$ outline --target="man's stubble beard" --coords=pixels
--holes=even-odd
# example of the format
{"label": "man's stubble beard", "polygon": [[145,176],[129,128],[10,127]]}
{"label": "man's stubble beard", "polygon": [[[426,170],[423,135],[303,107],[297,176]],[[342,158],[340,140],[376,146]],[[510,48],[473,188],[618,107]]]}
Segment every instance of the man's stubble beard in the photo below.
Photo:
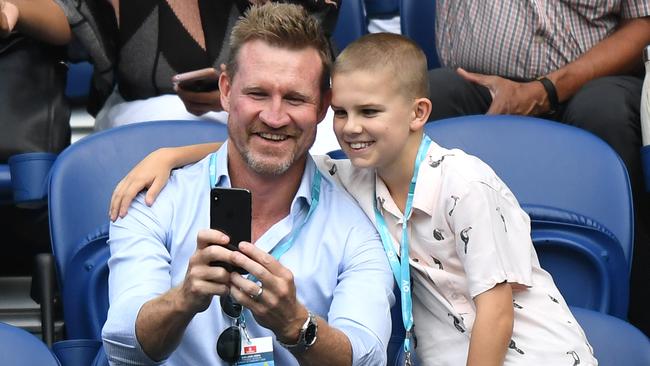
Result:
{"label": "man's stubble beard", "polygon": [[257,174],[271,176],[279,176],[285,173],[292,166],[296,159],[295,151],[292,151],[290,156],[286,159],[278,163],[267,162],[266,159],[259,159],[247,148],[242,152],[242,156],[246,164]]}

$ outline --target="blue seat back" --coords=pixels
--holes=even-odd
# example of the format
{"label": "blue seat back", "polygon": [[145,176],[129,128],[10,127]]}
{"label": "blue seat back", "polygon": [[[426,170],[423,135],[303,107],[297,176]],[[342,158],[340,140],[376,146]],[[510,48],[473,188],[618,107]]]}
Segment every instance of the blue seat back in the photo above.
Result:
{"label": "blue seat back", "polygon": [[622,318],[626,317],[629,293],[629,273],[631,266],[633,243],[633,215],[631,191],[626,169],[618,155],[604,142],[595,136],[581,129],[541,119],[518,116],[485,116],[481,115],[454,118],[428,123],[425,127],[426,133],[441,146],[461,149],[480,158],[491,166],[512,191],[531,218],[532,236],[543,267],[552,274],[558,287],[569,304],[612,314]]}
{"label": "blue seat back", "polygon": [[68,63],[68,70],[65,94],[69,101],[70,101],[74,104],[85,104],[90,93],[91,83],[94,69],[92,64],[86,61],[74,63]]}
{"label": "blue seat back", "polygon": [[227,140],[227,126],[217,123],[197,121],[158,121],[123,126],[93,134],[77,142],[62,152],[52,168],[48,197],[51,238],[59,282],[63,293],[64,313],[68,338],[97,338],[106,316],[107,303],[106,286],[108,249],[105,243],[107,236],[109,203],[112,192],[119,180],[127,174],[130,169],[150,152],[160,147]]}
{"label": "blue seat back", "polygon": [[367,28],[365,12],[363,0],[342,0],[340,5],[341,7],[338,16],[336,26],[333,33],[333,38],[335,43],[335,47],[339,52],[345,48],[350,43],[367,33]]}
{"label": "blue seat back", "polygon": [[0,362],[2,365],[15,366],[32,366],[36,365],[43,366],[60,366],[59,362],[55,356],[43,342],[33,335],[22,329],[5,323],[0,322]]}
{"label": "blue seat back", "polygon": [[632,366],[645,366],[650,365],[650,342],[646,336],[639,330],[630,324],[618,318],[581,308],[572,307],[571,310],[576,319],[582,327],[586,334],[587,338],[593,349],[600,366],[617,366],[621,365]]}
{"label": "blue seat back", "polygon": [[11,183],[11,176],[8,164],[0,164],[0,204],[8,204],[13,202],[13,191]]}
{"label": "blue seat back", "polygon": [[410,38],[418,44],[423,50],[427,57],[429,69],[440,67],[440,64],[436,47],[435,21],[436,7],[436,0],[400,0],[400,18],[402,34]]}
{"label": "blue seat back", "polygon": [[395,15],[399,15],[399,0],[365,0],[364,3],[366,11],[368,17],[382,17]]}

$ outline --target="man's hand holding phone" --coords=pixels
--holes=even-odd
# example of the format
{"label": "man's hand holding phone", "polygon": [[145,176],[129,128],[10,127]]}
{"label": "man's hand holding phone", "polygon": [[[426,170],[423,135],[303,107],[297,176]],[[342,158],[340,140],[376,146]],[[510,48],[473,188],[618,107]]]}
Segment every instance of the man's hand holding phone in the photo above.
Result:
{"label": "man's hand holding phone", "polygon": [[[229,244],[218,243],[218,250],[222,255],[224,250],[230,251],[229,255],[211,263],[216,268],[224,268],[230,275],[230,285],[229,292],[236,302],[251,310],[260,325],[273,330],[278,337],[293,343],[292,334],[307,319],[307,309],[298,302],[292,273],[270,254],[263,251],[251,244],[252,200],[250,191],[242,189],[217,187],[211,190],[210,197],[211,228],[218,233],[223,233],[229,236]],[[249,273],[255,277],[247,277],[241,276]]]}
{"label": "man's hand holding phone", "polygon": [[216,267],[210,264],[216,261],[229,262],[232,254],[231,250],[225,249],[230,240],[228,236],[219,231],[210,229],[199,230],[197,237],[197,244],[196,249],[190,258],[184,281],[180,287],[182,295],[180,298],[181,302],[181,308],[186,309],[192,313],[198,313],[207,309],[212,300],[213,296],[220,296],[227,295],[230,291],[231,282],[230,277],[230,273],[221,267]]}
{"label": "man's hand holding phone", "polygon": [[[221,105],[220,94],[218,87],[218,83],[220,72],[212,67],[175,75],[172,79],[174,85],[174,89],[185,105],[187,111],[195,115],[199,116],[212,111],[218,112],[223,110]],[[225,68],[222,64],[221,71]]]}
{"label": "man's hand holding phone", "polygon": [[270,254],[247,242],[240,242],[238,251],[232,252],[230,259],[234,265],[245,269],[256,278],[256,283],[236,272],[230,274],[231,285],[230,294],[235,301],[251,311],[257,321],[260,325],[273,331],[279,340],[285,343],[292,344],[296,341],[298,332],[308,315],[308,309],[297,300],[296,289],[293,273]]}

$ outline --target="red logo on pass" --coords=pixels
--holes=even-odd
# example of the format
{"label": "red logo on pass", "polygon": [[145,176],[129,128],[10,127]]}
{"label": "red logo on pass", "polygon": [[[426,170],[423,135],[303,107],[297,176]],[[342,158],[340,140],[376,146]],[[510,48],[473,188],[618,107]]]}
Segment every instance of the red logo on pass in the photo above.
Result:
{"label": "red logo on pass", "polygon": [[245,346],[244,349],[244,353],[247,354],[252,353],[256,353],[256,346],[254,345],[252,346]]}

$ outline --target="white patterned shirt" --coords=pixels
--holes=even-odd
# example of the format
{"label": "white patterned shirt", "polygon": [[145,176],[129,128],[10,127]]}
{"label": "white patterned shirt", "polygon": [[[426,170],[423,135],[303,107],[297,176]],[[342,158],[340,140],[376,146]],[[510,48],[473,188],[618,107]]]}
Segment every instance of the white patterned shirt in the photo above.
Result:
{"label": "white patterned shirt", "polygon": [[[506,185],[497,176],[492,169],[480,160],[457,149],[447,150],[433,142],[419,170],[413,201],[413,210],[409,220],[410,262],[413,281],[413,305],[414,329],[417,339],[417,355],[423,365],[464,365],[467,359],[471,334],[476,314],[473,298],[505,281],[513,286],[514,323],[512,339],[503,365],[574,365],[575,359],[580,360],[580,365],[598,365],[582,329],[573,316],[550,275],[541,268],[530,235],[530,220]],[[403,216],[385,185],[372,169],[354,168],[349,161],[316,157],[316,163],[324,174],[331,175],[354,197],[374,223],[374,200],[383,214],[398,254]],[[372,192],[376,184],[376,196]]]}

